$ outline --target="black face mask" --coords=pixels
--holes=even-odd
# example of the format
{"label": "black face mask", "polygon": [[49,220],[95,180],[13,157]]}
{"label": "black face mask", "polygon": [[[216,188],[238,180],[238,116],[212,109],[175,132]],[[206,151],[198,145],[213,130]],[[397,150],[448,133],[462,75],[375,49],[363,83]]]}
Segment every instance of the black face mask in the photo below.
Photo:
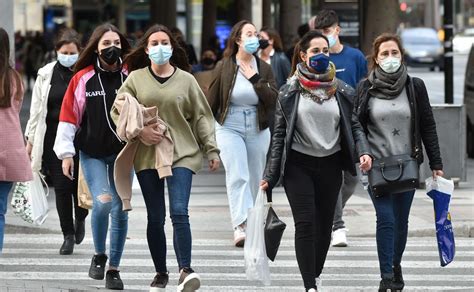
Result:
{"label": "black face mask", "polygon": [[115,64],[119,59],[119,58],[121,55],[121,48],[114,46],[112,46],[101,50],[100,53],[100,58],[108,64],[111,65]]}
{"label": "black face mask", "polygon": [[215,61],[214,59],[210,58],[203,58],[201,61],[202,64],[206,66],[209,66],[214,65]]}
{"label": "black face mask", "polygon": [[267,48],[270,45],[268,40],[264,39],[260,39],[259,42],[259,48],[263,50]]}

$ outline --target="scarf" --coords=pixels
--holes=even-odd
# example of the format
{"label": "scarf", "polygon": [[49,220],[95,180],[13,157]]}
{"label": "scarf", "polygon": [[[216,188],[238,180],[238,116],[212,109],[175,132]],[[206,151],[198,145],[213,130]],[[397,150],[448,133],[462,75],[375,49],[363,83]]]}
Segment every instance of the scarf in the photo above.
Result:
{"label": "scarf", "polygon": [[297,65],[297,69],[295,72],[295,77],[298,79],[299,83],[303,90],[301,92],[303,97],[311,99],[316,102],[320,104],[329,99],[333,97],[337,89],[336,69],[334,64],[330,61],[327,71],[321,74],[316,74],[309,71],[303,61]]}
{"label": "scarf", "polygon": [[406,66],[402,64],[398,71],[394,73],[385,73],[378,65],[370,74],[368,79],[372,86],[369,90],[369,92],[372,96],[383,99],[393,99],[399,96],[405,86],[407,78],[407,70]]}

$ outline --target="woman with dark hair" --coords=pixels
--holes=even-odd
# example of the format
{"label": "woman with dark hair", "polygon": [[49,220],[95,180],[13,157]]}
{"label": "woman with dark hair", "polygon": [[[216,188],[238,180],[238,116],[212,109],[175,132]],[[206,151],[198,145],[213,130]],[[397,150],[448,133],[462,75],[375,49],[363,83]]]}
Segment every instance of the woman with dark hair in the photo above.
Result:
{"label": "woman with dark hair", "polygon": [[111,219],[109,266],[106,276],[106,288],[110,289],[123,290],[123,284],[118,270],[126,238],[128,225],[128,214],[122,210],[122,203],[117,193],[113,176],[114,163],[117,155],[124,146],[117,134],[115,126],[110,117],[110,113],[117,91],[123,83],[128,73],[122,65],[122,56],[130,50],[130,45],[121,32],[114,26],[110,24],[102,24],[95,29],[74,68],[76,72],[72,78],[64,96],[59,117],[59,124],[53,150],[62,162],[63,174],[74,181],[74,156],[76,156],[76,147],[79,151],[79,158],[86,182],[93,198],[91,226],[95,250],[89,271],[89,277],[101,281],[104,277],[105,264],[108,258],[106,254],[106,241],[109,225],[109,216]]}
{"label": "woman with dark hair", "polygon": [[[357,95],[354,102],[353,131],[360,161],[360,170],[367,172],[371,170],[373,160],[395,155],[408,154],[417,160],[420,165],[423,161],[423,143],[425,147],[433,177],[443,176],[443,166],[438,141],[436,126],[425,85],[422,79],[408,76],[404,60],[404,50],[398,36],[386,33],[377,37],[373,43],[369,63],[370,70],[368,78],[360,82],[357,89]],[[381,276],[379,291],[401,290],[405,287],[401,268],[401,261],[407,240],[408,228],[408,219],[415,189],[401,193],[385,194],[376,198],[369,187],[369,194],[375,208],[377,221],[376,228],[377,249]]]}
{"label": "woman with dark hair", "polygon": [[0,214],[0,255],[3,247],[5,219],[8,203],[8,195],[12,187],[14,182],[20,182],[31,181],[33,177],[27,153],[24,147],[24,141],[22,133],[19,114],[22,106],[24,90],[20,74],[10,65],[10,44],[9,37],[6,31],[0,27],[0,124],[2,128],[0,132]]}
{"label": "woman with dark hair", "polygon": [[281,177],[292,211],[295,224],[295,246],[297,260],[306,291],[316,291],[321,288],[321,275],[331,240],[332,222],[342,178],[342,170],[346,169],[355,174],[356,170],[353,157],[354,147],[351,128],[352,101],[354,90],[342,81],[336,78],[335,65],[329,61],[329,44],[327,38],[315,30],[304,35],[295,48],[291,72],[292,76],[281,90],[276,108],[274,130],[270,152],[261,186],[265,190],[273,188]]}
{"label": "woman with dark hair", "polygon": [[278,31],[272,28],[267,27],[263,27],[260,31],[260,46],[259,57],[266,62],[271,65],[276,82],[277,88],[281,88],[286,82],[289,77],[290,70],[291,68],[291,64],[286,55],[283,51],[283,47],[281,39]]}
{"label": "woman with dark hair", "polygon": [[[32,162],[31,169],[36,172],[41,171],[42,161],[51,175],[56,197],[56,206],[60,221],[61,229],[64,237],[64,241],[59,251],[60,255],[67,255],[73,253],[75,243],[80,244],[85,236],[85,221],[88,211],[78,206],[77,191],[77,180],[70,180],[62,173],[62,162],[54,155],[53,148],[59,121],[59,115],[63,98],[69,83],[73,75],[73,67],[79,57],[80,43],[77,32],[69,28],[61,33],[55,46],[58,60],[50,63],[40,69],[33,90],[29,119],[26,128],[25,135],[27,139],[27,150]],[[78,158],[76,154],[74,164],[76,172],[78,174]],[[72,219],[75,212],[75,221]]]}
{"label": "woman with dark hair", "polygon": [[[150,286],[152,292],[166,287],[169,278],[166,260],[165,215],[164,178],[165,176],[169,194],[169,210],[174,232],[173,243],[180,273],[177,291],[196,291],[200,286],[200,276],[191,269],[191,256],[192,242],[188,211],[192,180],[192,175],[199,171],[202,166],[203,152],[207,155],[210,171],[216,171],[220,163],[215,138],[213,116],[205,97],[193,76],[187,72],[189,66],[184,49],[180,46],[166,27],[162,25],[152,25],[140,40],[135,48],[124,60],[130,71],[130,75],[119,91],[119,95],[128,94],[134,97],[145,107],[157,107],[161,118],[166,124],[173,142],[171,152],[173,153],[171,171],[164,176],[162,171],[158,172],[155,165],[156,146],[164,138],[155,124],[144,127],[139,134],[138,144],[134,159],[134,167],[143,195],[147,210],[147,240],[155,267],[156,275]],[[115,121],[118,121],[119,111],[115,106],[112,112]]]}
{"label": "woman with dark hair", "polygon": [[255,55],[259,46],[258,34],[254,25],[244,19],[233,26],[223,60],[219,62],[214,71],[214,79],[209,87],[208,100],[216,120],[216,137],[218,146],[221,151],[221,156],[226,172],[226,184],[232,223],[234,230],[234,244],[238,247],[243,247],[246,235],[246,223],[248,209],[254,206],[254,201],[257,195],[259,178],[262,176],[270,140],[269,121],[274,111],[275,101],[278,94],[272,72],[271,67]]}

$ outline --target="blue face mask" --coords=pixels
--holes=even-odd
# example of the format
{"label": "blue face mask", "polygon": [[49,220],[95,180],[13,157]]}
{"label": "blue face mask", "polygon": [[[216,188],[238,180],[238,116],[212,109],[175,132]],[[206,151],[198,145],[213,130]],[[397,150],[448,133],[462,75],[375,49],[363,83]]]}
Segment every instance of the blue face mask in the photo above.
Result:
{"label": "blue face mask", "polygon": [[337,37],[336,39],[335,34],[330,34],[332,35],[328,35],[327,37],[329,44],[329,48],[333,47],[336,43],[337,41]]}
{"label": "blue face mask", "polygon": [[255,53],[258,49],[260,45],[259,41],[257,37],[250,37],[244,40],[244,49],[247,53],[251,54]]}
{"label": "blue face mask", "polygon": [[309,58],[309,66],[313,69],[318,73],[322,73],[326,71],[329,65],[329,56],[326,55],[322,53],[316,55],[314,55]]}
{"label": "blue face mask", "polygon": [[77,62],[79,54],[68,55],[59,53],[57,53],[57,59],[59,63],[63,66],[68,68],[71,67]]}
{"label": "blue face mask", "polygon": [[149,57],[152,62],[158,65],[163,65],[167,63],[170,59],[172,55],[172,49],[171,45],[157,45],[150,48],[149,49]]}

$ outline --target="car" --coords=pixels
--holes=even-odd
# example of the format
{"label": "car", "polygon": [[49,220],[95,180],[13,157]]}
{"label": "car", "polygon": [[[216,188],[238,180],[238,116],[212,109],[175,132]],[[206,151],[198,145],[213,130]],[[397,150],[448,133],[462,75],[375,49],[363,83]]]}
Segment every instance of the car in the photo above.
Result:
{"label": "car", "polygon": [[466,112],[466,147],[467,153],[469,158],[474,158],[474,45],[472,45],[470,51],[468,58],[468,62],[466,68],[465,76],[464,93],[464,101]]}
{"label": "car", "polygon": [[432,28],[424,27],[419,27],[415,28],[406,28],[401,31],[400,36],[403,46],[405,49],[405,61],[408,66],[415,67],[428,67],[432,72],[437,67],[440,71],[444,71],[444,62],[443,57],[444,49],[436,31]]}
{"label": "car", "polygon": [[455,35],[453,39],[453,49],[455,52],[464,53],[469,53],[469,52],[471,48],[474,43],[474,26],[473,28],[469,28],[460,33]]}

